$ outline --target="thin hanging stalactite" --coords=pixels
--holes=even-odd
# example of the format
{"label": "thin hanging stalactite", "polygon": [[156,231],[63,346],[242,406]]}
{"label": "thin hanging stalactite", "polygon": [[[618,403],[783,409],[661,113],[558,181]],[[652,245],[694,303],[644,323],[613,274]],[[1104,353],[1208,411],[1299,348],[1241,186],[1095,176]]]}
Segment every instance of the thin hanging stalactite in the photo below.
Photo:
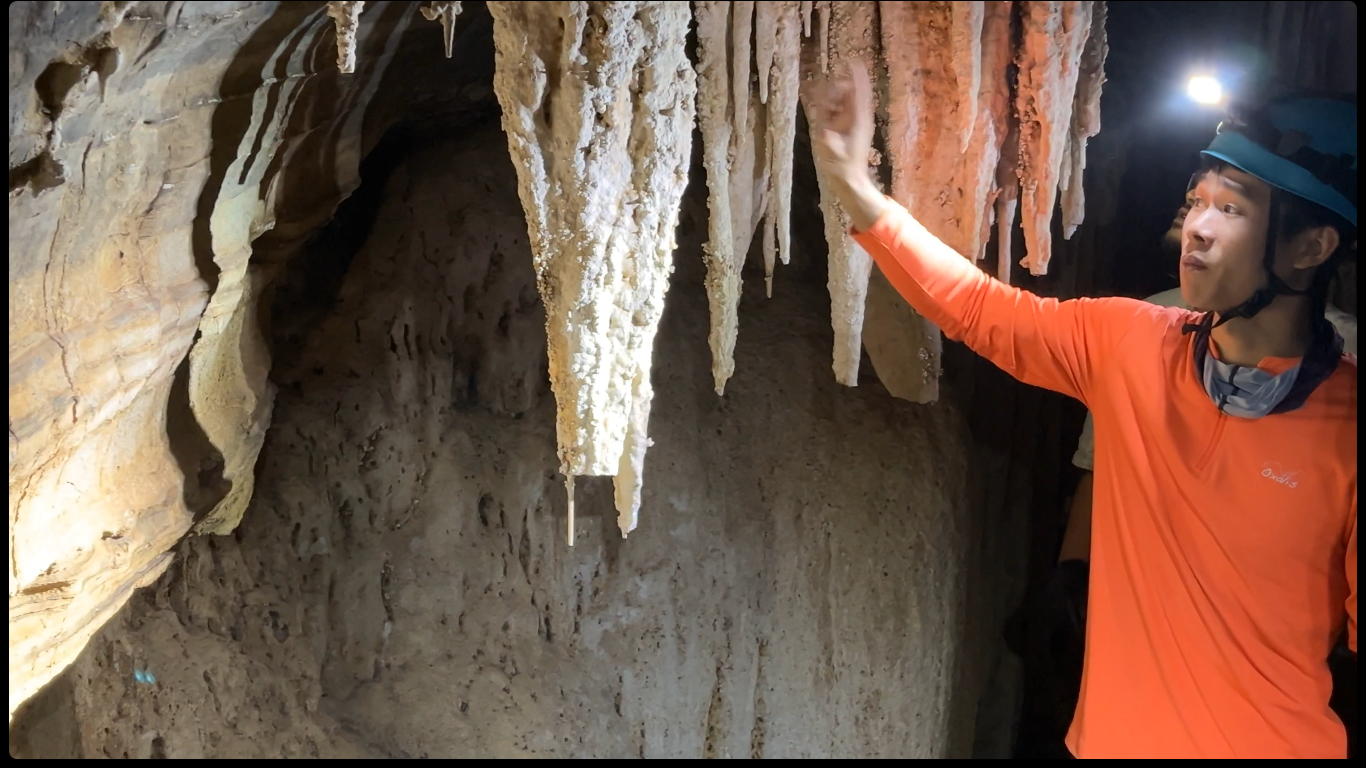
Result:
{"label": "thin hanging stalactite", "polygon": [[[817,176],[829,255],[828,288],[831,299],[831,322],[835,337],[832,366],[837,381],[847,387],[857,384],[862,345],[865,301],[872,264],[871,259],[849,234],[850,218],[837,201],[824,176],[818,169]],[[825,24],[818,24],[816,31],[820,38],[812,67],[816,69],[843,67],[851,62],[861,63],[870,74],[880,71],[876,2],[817,3],[818,16]],[[812,77],[806,79],[801,97],[810,115],[810,101],[815,95],[811,88],[818,82]],[[869,157],[870,166],[876,167],[880,159]],[[878,107],[874,104],[869,118],[874,119]]]}
{"label": "thin hanging stalactite", "polygon": [[457,18],[462,11],[462,3],[458,0],[432,0],[428,5],[421,8],[421,12],[428,21],[439,21],[443,28],[443,36],[445,57],[449,59],[453,54],[456,24]]}

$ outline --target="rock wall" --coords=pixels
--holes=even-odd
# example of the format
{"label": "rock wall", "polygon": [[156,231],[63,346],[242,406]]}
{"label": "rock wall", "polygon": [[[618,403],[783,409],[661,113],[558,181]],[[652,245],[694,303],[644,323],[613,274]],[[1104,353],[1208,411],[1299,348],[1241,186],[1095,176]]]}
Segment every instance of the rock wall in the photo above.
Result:
{"label": "rock wall", "polygon": [[[268,355],[256,321],[257,296],[270,278],[269,265],[251,262],[252,241],[273,228],[297,234],[316,228],[355,186],[364,112],[411,16],[382,8],[358,38],[364,65],[343,80],[329,57],[333,26],[317,3],[10,3],[10,575],[10,710],[66,665],[135,588],[155,580],[170,560],[169,549],[193,524],[204,533],[233,529],[251,497],[255,463],[272,413]],[[310,192],[302,196],[286,182],[305,168]]]}
{"label": "rock wall", "polygon": [[[300,293],[283,288],[276,306],[276,338],[299,334],[272,374],[280,389],[251,507],[236,534],[184,542],[170,573],[103,633],[57,690],[34,701],[35,709],[65,707],[85,756],[156,751],[168,757],[322,755],[548,757],[966,757],[998,627],[1013,596],[1004,574],[1019,569],[1023,488],[1003,481],[986,497],[968,464],[971,441],[962,411],[947,403],[929,410],[894,400],[875,385],[848,391],[823,374],[831,343],[819,247],[796,249],[792,279],[765,302],[761,280],[750,280],[740,309],[752,329],[735,348],[740,365],[723,400],[713,394],[702,271],[706,189],[693,178],[679,239],[679,275],[660,329],[653,382],[657,393],[641,526],[625,543],[617,533],[609,480],[579,481],[580,541],[570,550],[562,536],[566,502],[557,472],[554,401],[546,379],[544,319],[505,139],[492,124],[467,142],[423,140],[388,180],[363,246],[323,235],[298,258],[299,266],[354,258],[334,302],[308,327],[284,322]],[[793,236],[820,241],[819,217],[807,215]],[[814,213],[814,177],[808,164],[798,184]],[[366,214],[347,207],[337,216],[352,225]],[[157,676],[154,685],[135,682],[135,669]],[[282,285],[316,278],[296,271]]]}

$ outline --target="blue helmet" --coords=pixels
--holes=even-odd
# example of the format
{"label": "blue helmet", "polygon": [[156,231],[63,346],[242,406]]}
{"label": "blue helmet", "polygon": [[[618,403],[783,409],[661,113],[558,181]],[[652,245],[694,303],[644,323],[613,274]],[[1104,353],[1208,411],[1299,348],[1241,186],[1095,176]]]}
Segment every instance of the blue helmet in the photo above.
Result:
{"label": "blue helmet", "polygon": [[1218,133],[1203,155],[1222,161],[1261,180],[1274,188],[1316,204],[1340,216],[1355,227],[1357,223],[1357,109],[1354,102],[1338,99],[1315,97],[1293,97],[1270,103],[1246,119],[1233,119],[1220,124]]}

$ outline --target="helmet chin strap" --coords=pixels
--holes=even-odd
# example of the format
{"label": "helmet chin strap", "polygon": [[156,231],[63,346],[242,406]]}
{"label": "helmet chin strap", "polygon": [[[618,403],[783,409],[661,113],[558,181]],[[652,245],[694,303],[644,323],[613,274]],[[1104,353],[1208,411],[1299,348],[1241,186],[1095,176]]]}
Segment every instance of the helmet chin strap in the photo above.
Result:
{"label": "helmet chin strap", "polygon": [[1265,285],[1257,290],[1244,302],[1226,311],[1218,312],[1218,320],[1212,324],[1211,328],[1216,328],[1232,320],[1240,318],[1251,318],[1273,303],[1276,297],[1284,295],[1289,296],[1307,295],[1310,291],[1293,289],[1277,275],[1274,268],[1276,247],[1279,237],[1280,203],[1273,194],[1269,209],[1269,220],[1263,262],[1263,266],[1267,277]]}

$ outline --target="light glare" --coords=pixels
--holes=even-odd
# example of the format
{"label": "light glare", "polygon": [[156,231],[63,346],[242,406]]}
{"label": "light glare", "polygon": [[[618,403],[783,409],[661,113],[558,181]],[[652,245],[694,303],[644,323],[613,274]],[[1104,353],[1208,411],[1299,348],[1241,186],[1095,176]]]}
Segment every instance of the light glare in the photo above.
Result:
{"label": "light glare", "polygon": [[1215,78],[1207,76],[1194,76],[1189,81],[1187,91],[1190,98],[1195,102],[1206,105],[1215,105],[1221,102],[1223,97],[1223,90],[1221,85]]}

